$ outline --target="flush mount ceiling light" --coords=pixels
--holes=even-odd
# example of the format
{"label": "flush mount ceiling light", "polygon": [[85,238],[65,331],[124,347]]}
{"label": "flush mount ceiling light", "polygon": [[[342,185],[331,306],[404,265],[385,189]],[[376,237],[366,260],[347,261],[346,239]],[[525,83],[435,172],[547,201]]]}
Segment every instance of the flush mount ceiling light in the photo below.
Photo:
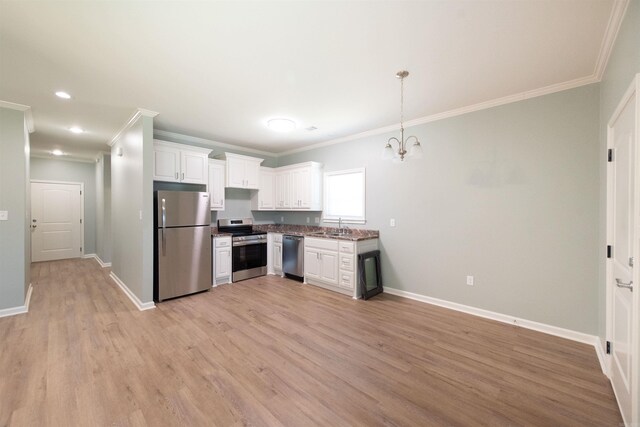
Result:
{"label": "flush mount ceiling light", "polygon": [[64,155],[64,152],[58,149],[53,149],[55,150],[51,151],[51,154],[56,156],[60,156]]}
{"label": "flush mount ceiling light", "polygon": [[71,95],[66,92],[62,91],[59,91],[55,92],[55,95],[60,98],[65,99],[70,99],[71,97]]}
{"label": "flush mount ceiling light", "polygon": [[69,131],[76,134],[80,134],[84,132],[84,130],[82,128],[73,126],[75,127],[73,127],[69,128]]}
{"label": "flush mount ceiling light", "polygon": [[[405,156],[409,157],[422,158],[422,148],[416,136],[410,136],[405,140],[404,136],[403,117],[403,80],[410,74],[405,69],[396,73],[396,77],[400,79],[401,86],[400,107],[400,124],[401,136],[400,140],[395,137],[391,137],[384,148],[382,155],[384,159],[392,159],[400,162],[404,160]],[[394,141],[399,145],[397,151],[394,151],[391,142]],[[414,142],[407,151],[408,142],[413,139]]]}
{"label": "flush mount ceiling light", "polygon": [[289,132],[295,129],[296,125],[294,121],[284,118],[275,118],[267,121],[267,126],[272,130],[278,132]]}

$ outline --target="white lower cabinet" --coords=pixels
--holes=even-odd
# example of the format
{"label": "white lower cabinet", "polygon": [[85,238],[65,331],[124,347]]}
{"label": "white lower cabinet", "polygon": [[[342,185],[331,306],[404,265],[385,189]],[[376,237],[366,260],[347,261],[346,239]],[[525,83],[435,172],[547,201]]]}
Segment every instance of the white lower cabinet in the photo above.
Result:
{"label": "white lower cabinet", "polygon": [[222,237],[217,237],[213,238],[213,267],[213,286],[226,283],[231,283],[232,271],[231,267],[232,253],[232,245],[230,236],[226,236]]}
{"label": "white lower cabinet", "polygon": [[361,293],[358,284],[357,254],[372,251],[378,249],[378,239],[373,239],[358,241],[347,241],[335,239],[315,238],[305,237],[304,282],[352,296],[354,298],[361,298]]}
{"label": "white lower cabinet", "polygon": [[268,233],[268,258],[267,273],[274,275],[282,275],[282,264],[283,254],[282,239],[283,235],[279,233]]}

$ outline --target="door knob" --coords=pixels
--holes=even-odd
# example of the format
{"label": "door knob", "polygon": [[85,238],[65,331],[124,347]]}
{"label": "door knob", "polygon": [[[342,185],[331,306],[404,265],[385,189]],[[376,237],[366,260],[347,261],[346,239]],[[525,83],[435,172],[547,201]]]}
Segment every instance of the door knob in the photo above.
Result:
{"label": "door knob", "polygon": [[37,226],[38,225],[34,224],[32,226],[33,229],[37,228]]}
{"label": "door knob", "polygon": [[633,285],[632,287],[633,282],[631,281],[630,281],[627,283],[623,282],[618,278],[616,278],[616,285],[621,288],[626,288],[630,290],[631,291],[633,291]]}

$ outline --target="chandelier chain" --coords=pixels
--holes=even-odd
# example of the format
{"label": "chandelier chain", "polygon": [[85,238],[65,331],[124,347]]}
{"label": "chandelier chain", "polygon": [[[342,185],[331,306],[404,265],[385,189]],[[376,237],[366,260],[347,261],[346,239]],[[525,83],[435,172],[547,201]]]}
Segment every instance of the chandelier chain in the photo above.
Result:
{"label": "chandelier chain", "polygon": [[401,106],[400,110],[401,116],[400,127],[401,125],[401,130],[403,130],[403,87],[404,77],[401,77]]}

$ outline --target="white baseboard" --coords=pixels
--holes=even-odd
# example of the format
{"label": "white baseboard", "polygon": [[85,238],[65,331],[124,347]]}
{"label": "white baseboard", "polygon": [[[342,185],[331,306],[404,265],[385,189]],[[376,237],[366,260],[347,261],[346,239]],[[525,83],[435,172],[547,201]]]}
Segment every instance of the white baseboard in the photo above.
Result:
{"label": "white baseboard", "polygon": [[121,289],[128,297],[140,311],[147,310],[155,308],[154,302],[148,302],[144,303],[140,301],[138,297],[127,287],[123,281],[118,278],[114,271],[110,272],[110,277]]}
{"label": "white baseboard", "polygon": [[394,295],[438,306],[497,321],[514,325],[578,342],[594,346],[602,371],[606,374],[605,362],[606,358],[602,349],[600,338],[596,336],[533,321],[478,308],[422,295],[384,286],[384,292]]}
{"label": "white baseboard", "polygon": [[96,254],[86,254],[81,257],[87,259],[89,258],[92,258],[96,260],[102,268],[112,267],[111,266],[111,262],[103,262],[100,257]]}
{"label": "white baseboard", "polygon": [[603,373],[608,377],[610,376],[608,365],[608,359],[605,350],[602,345],[602,341],[599,337],[595,337],[596,339],[593,344]]}
{"label": "white baseboard", "polygon": [[29,308],[30,301],[33,289],[32,284],[30,284],[27,292],[24,305],[20,306],[3,309],[0,310],[0,318],[3,317],[13,316],[14,315],[27,313]]}

